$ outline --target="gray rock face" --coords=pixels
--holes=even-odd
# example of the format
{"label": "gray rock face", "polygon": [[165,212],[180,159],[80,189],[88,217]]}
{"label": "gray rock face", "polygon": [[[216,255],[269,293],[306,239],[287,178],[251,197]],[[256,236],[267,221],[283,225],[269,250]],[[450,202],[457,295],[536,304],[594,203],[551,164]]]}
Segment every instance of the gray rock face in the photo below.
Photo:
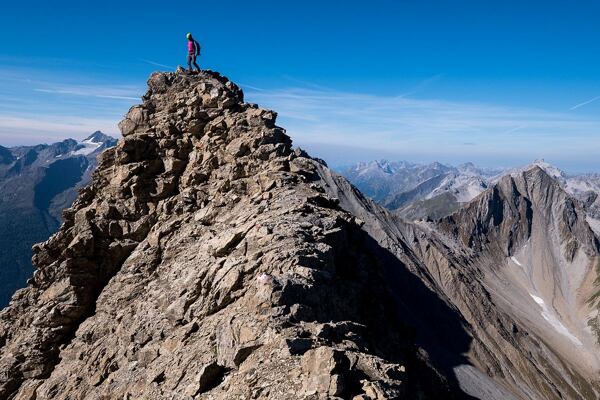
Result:
{"label": "gray rock face", "polygon": [[565,247],[567,260],[572,261],[581,246],[587,255],[594,256],[599,248],[597,239],[586,221],[583,204],[565,192],[555,180],[539,167],[534,167],[515,176],[506,175],[499,183],[456,214],[442,220],[439,225],[445,230],[452,231],[459,236],[462,242],[477,251],[492,245],[499,246],[495,251],[507,257],[514,254],[516,248],[523,245],[531,237],[536,212],[541,214],[538,219],[547,225],[546,228],[556,228],[559,240],[558,245]]}
{"label": "gray rock face", "polygon": [[380,399],[422,396],[426,398],[460,398],[461,390],[437,370],[414,342],[414,331],[405,323],[398,297],[386,279],[406,269],[360,227],[355,217],[340,208],[336,199],[329,197],[319,182],[319,163],[291,150],[291,141],[275,123],[276,113],[243,102],[241,89],[216,73],[206,72],[196,75],[157,73],[150,77],[144,103],[131,109],[120,125],[124,136],[115,148],[104,151],[92,182],[64,214],[65,222],[57,234],[34,248],[36,271],[27,288],[18,291],[0,317],[0,398],[29,399],[53,399],[330,398]]}

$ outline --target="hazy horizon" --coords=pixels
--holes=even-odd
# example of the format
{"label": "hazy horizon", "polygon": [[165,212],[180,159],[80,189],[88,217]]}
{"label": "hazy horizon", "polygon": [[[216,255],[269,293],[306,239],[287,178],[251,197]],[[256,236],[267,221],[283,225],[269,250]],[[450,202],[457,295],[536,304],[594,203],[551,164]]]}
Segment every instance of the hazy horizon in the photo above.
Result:
{"label": "hazy horizon", "polygon": [[[568,174],[595,174],[600,173],[600,169],[580,170],[573,170],[562,167],[551,160],[540,158],[522,162],[517,162],[513,164],[490,164],[474,162],[472,158],[460,161],[446,161],[442,158],[436,159],[426,157],[422,158],[396,156],[391,153],[373,152],[366,152],[362,149],[353,149],[355,153],[348,149],[341,149],[347,151],[343,157],[338,157],[340,146],[331,147],[329,148],[318,145],[299,146],[293,143],[293,147],[298,147],[308,152],[310,156],[322,159],[328,163],[328,166],[338,171],[342,169],[352,167],[362,163],[380,162],[385,161],[392,163],[401,162],[406,162],[419,165],[426,165],[434,163],[440,163],[448,166],[452,166],[456,167],[462,164],[472,163],[478,168],[502,171],[514,168],[518,168],[532,164],[537,161],[542,160],[550,164],[559,168]],[[12,146],[1,146],[10,148],[23,146],[42,145],[50,145],[58,141],[45,142],[26,144],[19,144]],[[71,137],[66,137],[60,141],[71,139],[79,141],[91,135],[94,131],[79,138]],[[122,135],[109,135],[117,139]],[[370,154],[372,158],[363,158]]]}

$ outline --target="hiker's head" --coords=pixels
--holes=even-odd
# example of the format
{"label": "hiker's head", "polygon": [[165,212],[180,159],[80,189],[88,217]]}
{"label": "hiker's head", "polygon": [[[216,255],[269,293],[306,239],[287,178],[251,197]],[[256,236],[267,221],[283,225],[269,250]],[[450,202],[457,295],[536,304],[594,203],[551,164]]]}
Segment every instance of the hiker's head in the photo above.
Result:
{"label": "hiker's head", "polygon": [[187,33],[186,36],[186,37],[188,40],[192,40],[192,35],[191,33]]}

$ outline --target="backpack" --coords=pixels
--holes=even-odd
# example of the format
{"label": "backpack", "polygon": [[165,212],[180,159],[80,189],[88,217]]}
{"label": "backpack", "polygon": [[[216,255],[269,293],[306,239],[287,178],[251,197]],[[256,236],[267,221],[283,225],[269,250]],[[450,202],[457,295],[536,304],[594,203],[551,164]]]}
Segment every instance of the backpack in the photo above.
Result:
{"label": "backpack", "polygon": [[201,47],[199,43],[194,39],[195,54],[196,56],[200,56],[201,51]]}

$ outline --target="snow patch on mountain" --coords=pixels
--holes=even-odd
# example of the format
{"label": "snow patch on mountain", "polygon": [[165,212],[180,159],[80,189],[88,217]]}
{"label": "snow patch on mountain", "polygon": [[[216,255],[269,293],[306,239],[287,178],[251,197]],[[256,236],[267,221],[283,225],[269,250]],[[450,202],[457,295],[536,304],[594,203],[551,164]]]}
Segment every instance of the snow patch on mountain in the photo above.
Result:
{"label": "snow patch on mountain", "polygon": [[563,171],[551,164],[542,159],[535,161],[534,162],[529,168],[533,166],[537,166],[541,168],[550,176],[556,179],[561,179],[566,177],[566,175]]}
{"label": "snow patch on mountain", "polygon": [[486,181],[479,176],[474,174],[466,173],[468,174],[454,174],[448,175],[446,179],[425,198],[429,199],[447,192],[452,193],[458,203],[465,203],[470,201],[486,190],[488,186]]}
{"label": "snow patch on mountain", "polygon": [[96,131],[89,136],[83,140],[77,143],[77,148],[66,155],[70,156],[74,156],[81,155],[88,156],[94,153],[107,148],[114,146],[117,140],[105,134],[100,131]]}
{"label": "snow patch on mountain", "polygon": [[104,143],[100,142],[95,142],[91,140],[85,140],[79,143],[81,147],[77,150],[71,152],[72,155],[88,155],[96,151]]}
{"label": "snow patch on mountain", "polygon": [[536,295],[530,293],[530,295],[533,299],[542,309],[542,315],[545,320],[560,334],[565,336],[574,343],[578,346],[583,346],[582,342],[567,329],[562,323],[554,314],[555,313],[550,312],[544,300]]}
{"label": "snow patch on mountain", "polygon": [[519,266],[523,267],[521,266],[524,266],[518,261],[516,257],[512,256],[511,258],[511,262],[512,261]]}

